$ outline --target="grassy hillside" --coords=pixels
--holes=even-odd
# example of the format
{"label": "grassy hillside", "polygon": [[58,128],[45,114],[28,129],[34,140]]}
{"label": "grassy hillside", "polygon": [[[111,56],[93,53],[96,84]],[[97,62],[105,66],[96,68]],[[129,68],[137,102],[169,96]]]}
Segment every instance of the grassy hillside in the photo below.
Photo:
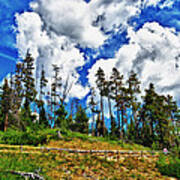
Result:
{"label": "grassy hillside", "polygon": [[[143,157],[139,156],[135,157],[126,156],[111,157],[104,155],[100,156],[96,154],[92,154],[86,153],[86,154],[51,151],[38,151],[31,146],[23,146],[23,152],[18,146],[14,146],[0,145],[0,180],[4,180],[25,179],[17,175],[13,175],[11,171],[36,172],[41,175],[46,179],[50,180],[65,179],[73,179],[77,180],[90,179],[110,179],[114,180],[119,179],[127,180],[134,179],[145,180],[150,179],[154,180],[167,179],[171,178],[161,175],[156,166],[157,157],[149,156],[151,157]],[[58,140],[52,132],[48,131],[48,135],[49,140],[43,146],[75,149],[98,150],[123,150],[127,149],[134,150],[149,150],[149,149],[139,145],[123,143],[122,141],[113,141],[103,138],[99,138],[91,137],[77,133],[68,132],[64,133],[63,138]]]}

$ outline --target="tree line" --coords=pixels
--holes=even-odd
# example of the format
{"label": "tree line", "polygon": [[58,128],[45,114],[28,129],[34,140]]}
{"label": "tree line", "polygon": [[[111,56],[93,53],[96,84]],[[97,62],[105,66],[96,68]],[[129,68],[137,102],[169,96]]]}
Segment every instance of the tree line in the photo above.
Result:
{"label": "tree line", "polygon": [[[85,111],[86,108],[82,107],[77,99],[72,99],[69,111],[66,111],[66,100],[73,84],[69,82],[69,77],[64,82],[60,74],[60,69],[57,65],[53,65],[53,74],[50,90],[47,91],[48,82],[43,65],[41,68],[40,78],[38,83],[34,76],[34,60],[29,52],[27,52],[26,57],[21,63],[17,63],[15,72],[9,79],[5,78],[1,88],[0,105],[0,129],[6,132],[9,127],[19,129],[24,131],[28,128],[37,128],[41,127],[45,128],[52,127],[58,127],[64,130],[69,129],[83,133],[91,132],[95,136],[108,136],[114,139],[120,139],[134,142],[149,146],[157,145],[159,148],[166,147],[179,146],[179,128],[180,112],[176,102],[171,95],[161,95],[156,92],[154,86],[151,82],[145,91],[145,95],[142,97],[140,87],[141,83],[137,75],[134,71],[130,71],[128,78],[125,80],[124,76],[116,68],[112,68],[111,78],[107,79],[105,73],[102,68],[99,68],[96,74],[96,84],[99,91],[95,91],[95,87],[91,87],[90,96],[87,107],[88,109],[90,106],[92,121],[91,127],[88,123],[89,119]],[[106,118],[104,109],[105,103],[107,103],[109,116],[109,119]],[[109,122],[110,128],[105,126],[107,121]],[[37,113],[33,114],[34,109],[36,109]],[[96,99],[98,94],[99,100]],[[36,116],[38,114],[38,121]]]}
{"label": "tree line", "polygon": [[[125,80],[124,76],[115,68],[113,68],[110,78],[106,80],[106,74],[100,66],[96,74],[96,83],[99,90],[100,101],[99,106],[95,99],[96,95],[93,87],[91,90],[91,96],[89,104],[90,104],[93,118],[93,133],[98,136],[100,135],[104,136],[109,133],[105,125],[104,108],[104,102],[107,102],[109,111],[110,123],[111,124],[110,133],[112,137],[117,137],[124,140],[128,140],[148,146],[156,146],[160,148],[165,147],[179,146],[179,143],[180,112],[178,107],[176,101],[174,101],[172,96],[168,95],[167,96],[158,94],[155,90],[154,84],[150,83],[148,88],[145,90],[145,94],[143,97],[141,94],[140,82],[135,72],[131,71],[127,80]],[[95,122],[94,116],[97,112],[98,116],[97,120]]]}

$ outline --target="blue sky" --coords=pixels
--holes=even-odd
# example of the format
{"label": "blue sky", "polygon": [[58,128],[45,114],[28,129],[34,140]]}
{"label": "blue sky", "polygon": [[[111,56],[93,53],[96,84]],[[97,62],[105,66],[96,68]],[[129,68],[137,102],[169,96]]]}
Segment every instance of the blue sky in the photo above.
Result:
{"label": "blue sky", "polygon": [[2,80],[6,75],[14,70],[16,62],[23,57],[26,52],[27,48],[30,48],[32,54],[36,60],[36,74],[38,78],[38,71],[41,64],[45,64],[47,71],[47,76],[50,78],[52,74],[51,64],[56,63],[63,68],[62,74],[64,77],[71,76],[74,83],[71,94],[72,97],[77,97],[81,99],[87,96],[90,86],[95,86],[95,78],[93,77],[99,65],[105,70],[108,79],[110,75],[110,71],[114,65],[126,76],[130,70],[134,69],[138,73],[142,83],[142,90],[146,88],[151,80],[157,87],[157,91],[164,94],[171,93],[178,101],[180,92],[180,72],[178,68],[173,68],[179,66],[180,60],[180,0],[136,0],[138,1],[114,0],[110,1],[106,0],[86,0],[86,2],[82,0],[56,0],[58,1],[37,0],[30,5],[31,0],[0,0],[0,80]]}

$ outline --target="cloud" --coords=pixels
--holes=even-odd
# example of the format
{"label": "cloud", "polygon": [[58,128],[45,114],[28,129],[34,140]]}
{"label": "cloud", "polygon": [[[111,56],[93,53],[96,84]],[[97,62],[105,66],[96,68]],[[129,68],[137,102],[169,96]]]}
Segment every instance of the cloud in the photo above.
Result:
{"label": "cloud", "polygon": [[122,46],[117,53],[115,58],[108,60],[101,60],[96,63],[89,72],[88,76],[90,84],[95,86],[93,77],[99,67],[103,68],[108,77],[111,74],[110,70],[113,66],[117,67],[120,72],[124,74],[127,79],[128,74],[132,69],[137,72],[140,79],[142,83],[142,90],[148,87],[149,82],[153,82],[157,88],[156,90],[160,93],[166,94],[168,93],[172,95],[177,99],[179,98],[179,94],[180,92],[179,88],[180,69],[179,71],[180,61],[180,33],[175,32],[175,30],[171,28],[165,28],[161,26],[157,22],[147,23],[140,29],[136,32],[129,26],[128,32],[128,36],[130,39],[129,44]]}
{"label": "cloud", "polygon": [[101,26],[105,32],[113,30],[119,29],[120,26],[126,26],[127,24],[128,19],[132,16],[137,15],[140,11],[141,1],[139,0],[132,0],[128,1],[124,0],[94,0],[89,3],[91,9],[93,9],[96,19],[96,21],[95,21],[98,26]]}
{"label": "cloud", "polygon": [[[65,36],[59,36],[53,33],[49,36],[47,31],[42,29],[43,23],[40,17],[37,13],[31,12],[26,12],[20,15],[16,14],[16,19],[18,27],[17,30],[18,31],[17,36],[17,47],[22,58],[24,58],[28,48],[30,48],[31,53],[36,60],[36,77],[39,78],[40,70],[43,63],[46,70],[46,74],[50,83],[53,75],[52,64],[57,64],[61,69],[60,74],[63,78],[64,82],[68,76],[70,81],[73,85],[71,92],[71,96],[75,96],[81,98],[85,96],[88,93],[87,88],[84,88],[79,84],[77,82],[79,78],[79,74],[76,72],[76,68],[84,65],[84,61],[83,54],[78,51],[80,50],[76,48],[74,43],[69,39]],[[81,93],[77,92],[77,89],[81,91]]]}
{"label": "cloud", "polygon": [[[151,79],[158,84],[158,90],[165,91],[162,86],[170,86],[175,82],[175,78],[171,79],[169,75],[168,79],[174,82],[167,84],[164,77],[167,76],[169,71],[173,71],[173,75],[178,73],[176,67],[174,70],[174,63],[177,68],[179,64],[178,56],[179,40],[173,29],[164,28],[156,23],[147,23],[140,29],[136,32],[128,25],[128,21],[132,16],[136,16],[141,12],[143,5],[148,6],[156,6],[159,1],[158,0],[150,1],[146,0],[142,2],[141,0],[94,0],[87,3],[82,0],[60,0],[56,1],[52,0],[36,0],[30,4],[33,12],[25,12],[21,14],[16,14],[17,32],[16,40],[19,53],[21,57],[24,57],[28,48],[29,48],[33,56],[36,60],[36,77],[39,77],[41,65],[44,64],[46,69],[46,73],[50,81],[51,80],[52,74],[52,64],[57,64],[61,69],[61,75],[64,80],[68,77],[74,85],[71,91],[71,96],[75,96],[81,98],[85,96],[89,91],[89,87],[83,87],[79,81],[81,75],[76,71],[87,63],[83,56],[85,52],[81,52],[78,47],[88,47],[97,52],[104,43],[111,35],[106,34],[109,31],[118,32],[122,29],[128,28],[129,44],[121,47],[114,58],[106,60],[100,59],[89,71],[88,79],[91,85],[95,85],[95,79],[94,75],[98,67],[100,66],[105,69],[106,73],[109,74],[113,66],[119,68],[120,72],[126,74],[132,69],[136,70],[142,80],[143,87],[146,87],[148,79]],[[163,67],[164,71],[160,69],[158,67]],[[155,70],[159,70],[158,74]]]}
{"label": "cloud", "polygon": [[[71,92],[71,95],[81,98],[87,94],[89,89],[87,87],[83,87],[78,81],[80,76],[76,69],[85,65],[85,60],[81,51],[77,48],[77,44],[81,47],[97,48],[104,43],[105,40],[108,39],[108,35],[105,35],[102,29],[113,29],[114,26],[118,26],[123,22],[127,20],[130,16],[135,14],[138,8],[134,6],[139,2],[134,0],[130,2],[114,0],[116,1],[91,1],[89,4],[82,0],[60,0],[56,1],[52,0],[37,0],[29,4],[34,12],[25,12],[21,14],[16,14],[17,34],[16,39],[16,43],[20,56],[24,58],[28,48],[36,60],[36,76],[38,79],[42,64],[44,64],[46,69],[46,73],[50,81],[53,73],[52,70],[52,64],[57,64],[61,69],[61,74],[66,80],[67,76],[74,85]],[[99,24],[94,22],[101,16],[105,15],[105,21]]]}
{"label": "cloud", "polygon": [[148,1],[150,0],[145,0],[144,3],[145,6],[155,6],[163,0],[152,0]]}
{"label": "cloud", "polygon": [[34,11],[35,12],[39,14],[43,23],[44,27],[43,28],[49,32],[54,33],[58,36],[65,36],[72,40],[73,41],[82,45],[94,47],[98,47],[100,45],[104,43],[105,37],[103,33],[99,30],[99,28],[92,25],[92,18],[93,14],[89,8],[89,5],[82,0],[61,0],[57,1],[51,0],[38,0],[32,3],[31,2],[31,6]]}

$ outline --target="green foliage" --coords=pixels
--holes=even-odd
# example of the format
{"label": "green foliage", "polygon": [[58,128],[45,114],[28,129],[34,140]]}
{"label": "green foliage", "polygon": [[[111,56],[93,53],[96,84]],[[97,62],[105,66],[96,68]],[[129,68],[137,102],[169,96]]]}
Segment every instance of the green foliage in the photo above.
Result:
{"label": "green foliage", "polygon": [[86,114],[85,110],[80,106],[79,105],[75,118],[75,122],[73,128],[73,130],[77,131],[81,133],[88,133],[88,123],[89,119]]}
{"label": "green foliage", "polygon": [[25,108],[21,108],[20,117],[22,124],[22,130],[25,130],[28,125],[30,128],[30,125],[33,129],[34,126],[33,121],[35,118],[35,117],[31,115],[31,110],[29,106]]}
{"label": "green foliage", "polygon": [[180,178],[180,159],[176,157],[177,158],[169,157],[169,162],[167,161],[167,157],[165,155],[161,155],[159,158],[159,159],[156,164],[157,167],[162,174],[165,175],[173,177]]}
{"label": "green foliage", "polygon": [[20,145],[32,145],[36,146],[40,144],[44,144],[49,142],[52,139],[58,139],[57,133],[57,129],[47,129],[36,131],[34,131],[29,128],[28,127],[26,131],[18,131],[11,129],[10,129],[6,132],[3,133],[2,131],[0,134],[0,143],[3,144]]}
{"label": "green foliage", "polygon": [[25,100],[24,103],[24,108],[28,110],[29,107],[31,103],[36,101],[36,98],[37,92],[35,88],[35,80],[33,75],[34,65],[34,60],[29,52],[27,52],[26,57],[23,62],[22,77],[23,77],[22,80],[24,89],[24,93],[23,96]]}
{"label": "green foliage", "polygon": [[78,138],[85,141],[85,140],[89,140],[90,138],[87,134],[83,134],[79,132],[74,132],[67,130],[66,131],[62,131],[62,133],[65,139],[66,138]]}
{"label": "green foliage", "polygon": [[46,111],[44,107],[44,104],[42,103],[39,108],[40,112],[39,113],[39,124],[41,124],[45,126],[46,127],[48,127],[49,123],[48,124],[48,120],[46,116]]}
{"label": "green foliage", "polygon": [[57,117],[56,122],[56,126],[62,129],[63,130],[67,129],[68,127],[67,113],[68,114],[66,110],[65,109],[64,105],[61,104],[57,111],[55,113]]}

